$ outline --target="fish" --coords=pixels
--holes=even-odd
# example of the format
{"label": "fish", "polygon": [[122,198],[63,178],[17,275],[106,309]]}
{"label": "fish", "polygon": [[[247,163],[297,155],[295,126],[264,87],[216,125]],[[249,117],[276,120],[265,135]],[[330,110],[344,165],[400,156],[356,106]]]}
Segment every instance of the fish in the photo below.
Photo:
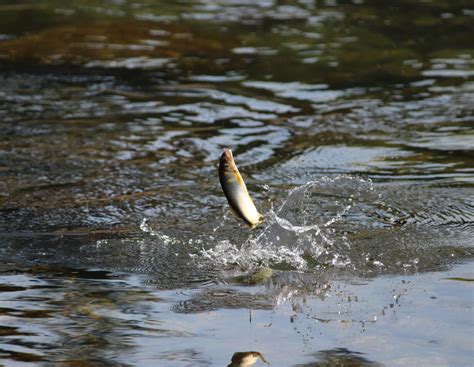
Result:
{"label": "fish", "polygon": [[245,221],[249,226],[254,227],[262,220],[262,216],[258,211],[254,203],[249,194],[246,186],[235,163],[232,152],[231,150],[226,148],[221,155],[219,163],[219,177],[221,186],[229,205],[236,215]]}

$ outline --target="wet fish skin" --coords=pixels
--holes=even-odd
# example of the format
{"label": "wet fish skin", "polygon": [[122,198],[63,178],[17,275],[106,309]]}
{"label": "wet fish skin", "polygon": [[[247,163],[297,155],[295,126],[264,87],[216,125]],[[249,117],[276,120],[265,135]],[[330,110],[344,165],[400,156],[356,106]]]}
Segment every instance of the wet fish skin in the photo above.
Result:
{"label": "wet fish skin", "polygon": [[241,218],[247,222],[252,227],[258,224],[263,216],[258,211],[249,195],[245,184],[234,161],[232,151],[229,149],[224,149],[219,161],[219,177],[222,189],[232,210]]}

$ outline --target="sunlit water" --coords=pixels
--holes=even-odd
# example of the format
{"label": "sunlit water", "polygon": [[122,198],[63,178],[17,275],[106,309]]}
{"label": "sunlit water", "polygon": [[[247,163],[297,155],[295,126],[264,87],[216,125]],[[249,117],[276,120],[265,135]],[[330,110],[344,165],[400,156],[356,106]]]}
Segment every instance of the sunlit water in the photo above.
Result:
{"label": "sunlit water", "polygon": [[[474,5],[468,1],[447,2],[305,1],[69,1],[2,2],[0,16],[0,365],[35,365],[244,366],[244,358],[254,359],[255,365],[290,366],[356,365],[367,366],[469,366],[474,358],[473,272],[474,238]],[[230,212],[217,178],[217,161],[224,147],[230,148],[265,221],[252,230]],[[263,354],[235,354],[253,351]]]}

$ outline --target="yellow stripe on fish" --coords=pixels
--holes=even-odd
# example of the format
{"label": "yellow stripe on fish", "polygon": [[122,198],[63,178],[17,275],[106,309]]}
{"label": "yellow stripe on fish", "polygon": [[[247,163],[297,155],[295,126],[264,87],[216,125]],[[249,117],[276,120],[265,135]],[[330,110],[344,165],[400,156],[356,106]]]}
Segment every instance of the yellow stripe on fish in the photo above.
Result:
{"label": "yellow stripe on fish", "polygon": [[252,227],[258,224],[262,217],[258,211],[249,195],[245,184],[234,161],[231,149],[224,149],[219,161],[219,177],[222,188],[231,208],[238,216],[246,221]]}

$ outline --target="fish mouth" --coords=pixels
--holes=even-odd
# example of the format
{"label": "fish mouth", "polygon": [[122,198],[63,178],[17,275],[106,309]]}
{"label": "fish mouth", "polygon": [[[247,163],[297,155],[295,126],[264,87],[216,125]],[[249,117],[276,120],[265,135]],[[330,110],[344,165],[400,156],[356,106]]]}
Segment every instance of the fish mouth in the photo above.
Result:
{"label": "fish mouth", "polygon": [[222,154],[221,159],[224,159],[225,161],[232,162],[233,160],[233,155],[231,150],[227,148],[225,148]]}

